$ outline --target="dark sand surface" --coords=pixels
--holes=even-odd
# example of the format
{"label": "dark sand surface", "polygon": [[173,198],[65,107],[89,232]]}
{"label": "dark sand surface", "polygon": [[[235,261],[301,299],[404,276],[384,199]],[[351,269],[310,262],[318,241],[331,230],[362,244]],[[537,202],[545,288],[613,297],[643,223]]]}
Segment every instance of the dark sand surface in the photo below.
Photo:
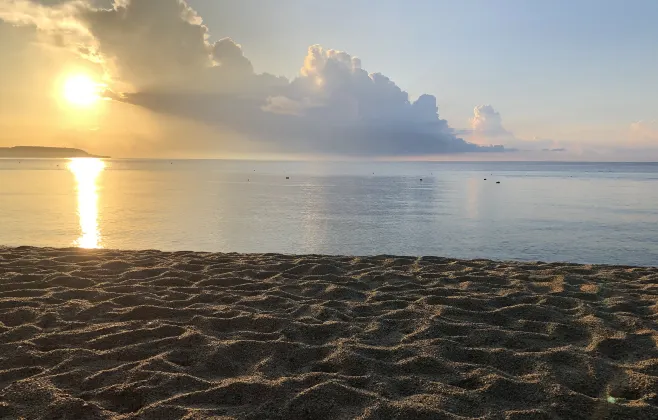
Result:
{"label": "dark sand surface", "polygon": [[21,247],[0,249],[0,418],[13,419],[347,419],[454,419],[461,418],[522,419],[658,419],[658,269],[651,268],[456,260],[443,258],[290,256],[63,249]]}

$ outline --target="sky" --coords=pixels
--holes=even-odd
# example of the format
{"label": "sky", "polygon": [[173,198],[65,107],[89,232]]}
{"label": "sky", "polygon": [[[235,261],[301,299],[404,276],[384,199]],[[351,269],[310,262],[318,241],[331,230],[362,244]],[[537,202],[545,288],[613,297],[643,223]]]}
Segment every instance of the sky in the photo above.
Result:
{"label": "sky", "polygon": [[[318,157],[489,160],[658,160],[658,25],[658,4],[655,0],[539,1],[507,0],[332,1],[188,0],[0,0],[0,130],[0,146],[24,144],[82,147],[94,153],[128,157]],[[71,80],[93,81],[100,100],[74,100],[86,84],[76,86]]]}

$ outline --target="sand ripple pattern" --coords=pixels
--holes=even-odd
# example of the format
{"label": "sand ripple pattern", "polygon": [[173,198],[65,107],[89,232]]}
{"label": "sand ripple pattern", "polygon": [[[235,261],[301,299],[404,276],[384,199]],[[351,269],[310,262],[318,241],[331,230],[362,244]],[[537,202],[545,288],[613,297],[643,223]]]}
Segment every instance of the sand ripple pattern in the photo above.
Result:
{"label": "sand ripple pattern", "polygon": [[20,248],[0,248],[0,418],[51,419],[447,419],[480,418],[503,419],[658,419],[658,269],[648,268],[456,260],[432,257],[348,257],[221,254],[178,252]]}

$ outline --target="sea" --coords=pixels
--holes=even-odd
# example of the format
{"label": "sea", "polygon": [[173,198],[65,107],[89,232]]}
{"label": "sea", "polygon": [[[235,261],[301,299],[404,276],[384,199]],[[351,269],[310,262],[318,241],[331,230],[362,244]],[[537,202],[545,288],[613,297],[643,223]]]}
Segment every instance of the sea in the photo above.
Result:
{"label": "sea", "polygon": [[202,160],[0,159],[0,245],[129,249],[189,250],[219,252],[362,255],[421,255],[508,260],[658,266],[658,163],[462,162],[309,162]]}

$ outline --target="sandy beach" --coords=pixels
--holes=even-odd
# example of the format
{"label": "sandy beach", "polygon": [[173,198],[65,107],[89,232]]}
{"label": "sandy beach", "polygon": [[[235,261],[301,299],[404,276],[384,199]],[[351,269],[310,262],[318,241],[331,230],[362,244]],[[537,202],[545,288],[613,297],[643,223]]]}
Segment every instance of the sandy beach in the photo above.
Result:
{"label": "sandy beach", "polygon": [[91,250],[20,247],[0,249],[0,418],[11,419],[232,419],[455,419],[459,418],[536,419],[658,418],[658,268],[458,260],[434,257],[355,257],[221,254],[182,252]]}

